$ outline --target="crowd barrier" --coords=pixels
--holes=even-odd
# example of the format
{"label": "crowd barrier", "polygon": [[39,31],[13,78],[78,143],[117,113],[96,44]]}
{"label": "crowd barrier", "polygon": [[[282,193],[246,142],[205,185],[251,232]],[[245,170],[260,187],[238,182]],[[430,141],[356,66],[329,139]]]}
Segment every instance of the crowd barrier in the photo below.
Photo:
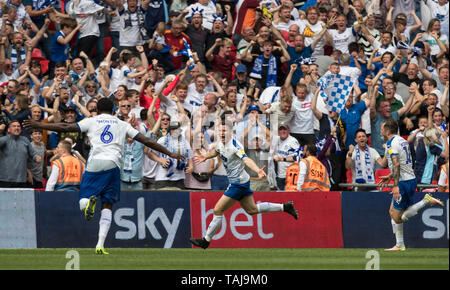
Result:
{"label": "crowd barrier", "polygon": [[[281,203],[292,200],[299,212],[299,221],[284,213],[269,213],[250,216],[237,203],[227,211],[221,227],[213,238],[210,248],[382,248],[391,247],[395,242],[388,211],[392,196],[386,192],[255,192],[254,197],[256,202],[268,202]],[[213,216],[213,207],[223,192],[151,191],[122,191],[120,200],[113,208],[113,220],[105,243],[106,247],[161,248],[191,248],[189,238],[202,236]],[[79,208],[77,192],[55,192],[35,191],[28,189],[0,189],[0,248],[93,248],[97,242],[100,207],[96,208],[96,215],[90,222],[86,221]],[[449,235],[448,230],[448,193],[433,193],[445,203],[445,207],[427,207],[405,224],[404,230],[407,247],[420,248],[447,248]],[[415,201],[423,198],[424,193],[415,193]]]}

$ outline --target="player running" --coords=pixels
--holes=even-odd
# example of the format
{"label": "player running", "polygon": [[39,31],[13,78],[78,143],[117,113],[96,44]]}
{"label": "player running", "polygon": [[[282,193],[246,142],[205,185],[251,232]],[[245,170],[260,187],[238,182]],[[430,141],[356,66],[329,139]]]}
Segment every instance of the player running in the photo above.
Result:
{"label": "player running", "polygon": [[142,135],[128,123],[120,120],[113,115],[113,102],[107,98],[103,98],[98,101],[97,107],[98,111],[98,115],[94,117],[84,119],[77,123],[43,123],[29,119],[24,121],[25,128],[37,128],[60,132],[86,132],[91,144],[91,149],[85,172],[83,173],[79,194],[79,200],[80,210],[84,212],[86,220],[91,220],[94,215],[97,199],[100,198],[101,202],[101,215],[99,225],[98,243],[95,250],[97,254],[108,254],[104,249],[104,243],[111,224],[112,216],[112,207],[120,198],[120,169],[122,162],[123,148],[127,137],[132,138],[155,150],[163,153],[175,159],[183,159],[181,155],[170,152],[166,148],[154,141]]}
{"label": "player running", "polygon": [[382,124],[380,132],[386,142],[384,167],[388,166],[392,173],[382,177],[378,185],[382,187],[388,184],[393,177],[395,186],[392,189],[392,200],[389,211],[393,230],[396,238],[396,245],[386,251],[403,251],[406,249],[403,237],[403,223],[407,221],[418,213],[419,210],[428,205],[436,205],[445,206],[440,200],[433,198],[430,194],[426,194],[422,200],[412,205],[414,192],[416,191],[417,183],[415,175],[412,166],[412,160],[409,146],[406,140],[397,134],[399,128],[397,121],[393,119],[389,119]]}
{"label": "player running", "polygon": [[229,186],[224,194],[215,205],[213,213],[213,219],[209,225],[205,236],[200,239],[191,238],[190,240],[193,245],[206,249],[209,245],[212,238],[221,225],[225,211],[229,209],[238,200],[243,209],[250,215],[261,213],[285,211],[296,219],[298,219],[297,211],[294,207],[293,202],[288,202],[283,204],[271,203],[267,202],[256,204],[252,196],[253,192],[250,188],[250,178],[245,169],[245,165],[258,174],[258,177],[262,178],[266,176],[264,169],[257,166],[254,161],[247,157],[241,144],[232,136],[233,128],[223,121],[220,126],[221,136],[221,142],[218,142],[215,149],[205,156],[202,155],[194,157],[194,162],[200,163],[206,160],[220,155],[227,173],[230,182]]}

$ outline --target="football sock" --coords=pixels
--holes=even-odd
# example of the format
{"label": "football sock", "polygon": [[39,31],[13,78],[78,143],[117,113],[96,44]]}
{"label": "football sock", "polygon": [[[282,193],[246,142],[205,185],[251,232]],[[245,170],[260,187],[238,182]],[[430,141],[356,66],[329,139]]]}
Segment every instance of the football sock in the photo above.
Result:
{"label": "football sock", "polygon": [[429,200],[425,199],[422,200],[414,204],[407,209],[405,211],[402,216],[402,220],[405,221],[410,220],[408,219],[416,215],[420,209],[421,209],[429,204]]}
{"label": "football sock", "polygon": [[112,211],[106,208],[101,210],[101,215],[99,223],[99,230],[97,247],[103,248],[104,246],[104,242],[105,240],[111,224],[112,216]]}
{"label": "football sock", "polygon": [[218,215],[214,215],[213,219],[209,225],[207,230],[206,232],[205,239],[209,242],[222,224],[223,215],[217,216]]}
{"label": "football sock", "polygon": [[89,199],[87,198],[82,198],[79,200],[80,210],[83,211],[84,211],[89,201]]}
{"label": "football sock", "polygon": [[257,204],[258,213],[263,213],[276,212],[283,211],[283,204],[274,203],[264,202],[265,203],[261,203]]}
{"label": "football sock", "polygon": [[391,218],[392,229],[393,227],[393,233],[395,234],[396,240],[396,246],[398,247],[402,247],[404,246],[403,229],[403,223],[398,224],[393,220]]}

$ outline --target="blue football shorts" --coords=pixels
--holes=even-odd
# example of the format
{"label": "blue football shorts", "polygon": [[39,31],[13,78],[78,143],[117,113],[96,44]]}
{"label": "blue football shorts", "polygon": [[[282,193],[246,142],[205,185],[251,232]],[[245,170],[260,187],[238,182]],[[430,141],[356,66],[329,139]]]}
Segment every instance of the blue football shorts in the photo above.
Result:
{"label": "blue football shorts", "polygon": [[241,184],[235,183],[231,183],[228,187],[224,194],[225,195],[229,197],[239,201],[240,200],[244,197],[249,196],[253,194],[253,192],[250,188],[250,179],[248,182]]}
{"label": "blue football shorts", "polygon": [[109,203],[114,204],[120,200],[120,169],[116,167],[105,171],[93,172],[85,171],[83,175],[79,193],[79,199],[84,198],[88,198],[94,195],[100,197],[102,203]]}
{"label": "blue football shorts", "polygon": [[393,206],[394,209],[399,210],[405,210],[413,204],[413,196],[415,192],[417,187],[417,183],[416,179],[410,179],[412,180],[404,181],[400,181],[399,184],[399,190],[401,198],[399,202],[398,202],[392,198]]}

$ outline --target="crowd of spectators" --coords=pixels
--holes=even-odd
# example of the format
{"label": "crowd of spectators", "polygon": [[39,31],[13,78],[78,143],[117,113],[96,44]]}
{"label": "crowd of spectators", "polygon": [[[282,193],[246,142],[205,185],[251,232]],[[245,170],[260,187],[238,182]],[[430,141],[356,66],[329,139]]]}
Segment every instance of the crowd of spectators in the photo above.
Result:
{"label": "crowd of spectators", "polygon": [[[393,118],[399,122],[401,135],[409,142],[418,183],[430,184],[438,180],[440,166],[448,162],[449,74],[449,4],[447,0],[202,0],[1,0],[0,38],[0,187],[26,187],[43,188],[50,174],[51,161],[58,157],[57,144],[64,139],[72,145],[72,153],[84,162],[89,159],[90,141],[83,133],[60,133],[36,130],[28,131],[19,125],[27,118],[48,122],[75,122],[97,115],[96,103],[100,98],[109,98],[114,102],[116,115],[173,152],[182,153],[187,159],[183,162],[174,160],[131,139],[124,146],[121,174],[122,189],[182,189],[225,190],[229,183],[220,157],[198,164],[193,163],[194,156],[212,151],[218,139],[216,127],[222,120],[233,122],[237,141],[243,145],[248,156],[267,171],[267,179],[251,174],[251,188],[258,191],[285,190],[287,168],[303,157],[303,148],[308,144],[316,144],[320,160],[327,168],[333,190],[342,190],[338,183],[373,183],[384,151],[380,127],[383,121]],[[356,82],[344,108],[339,114],[327,109],[316,82],[325,74],[339,74],[351,76]]]}

